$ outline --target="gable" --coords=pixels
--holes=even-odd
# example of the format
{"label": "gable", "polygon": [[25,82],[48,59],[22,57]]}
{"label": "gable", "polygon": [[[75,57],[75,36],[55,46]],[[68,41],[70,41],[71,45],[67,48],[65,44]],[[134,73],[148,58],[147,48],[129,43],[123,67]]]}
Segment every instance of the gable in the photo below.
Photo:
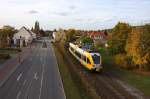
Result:
{"label": "gable", "polygon": [[31,35],[25,28],[21,28],[18,33],[14,34],[15,37],[19,38],[20,36],[26,38],[27,39],[31,38]]}

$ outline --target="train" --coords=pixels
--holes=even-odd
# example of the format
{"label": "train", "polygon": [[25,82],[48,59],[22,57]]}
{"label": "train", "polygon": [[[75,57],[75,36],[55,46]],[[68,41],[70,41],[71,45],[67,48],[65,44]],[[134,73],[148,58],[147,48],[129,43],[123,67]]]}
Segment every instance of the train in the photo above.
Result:
{"label": "train", "polygon": [[72,43],[69,43],[69,51],[82,65],[90,71],[92,71],[101,72],[103,69],[102,63],[102,59],[100,53],[97,52],[87,51],[81,48],[80,48],[76,45]]}

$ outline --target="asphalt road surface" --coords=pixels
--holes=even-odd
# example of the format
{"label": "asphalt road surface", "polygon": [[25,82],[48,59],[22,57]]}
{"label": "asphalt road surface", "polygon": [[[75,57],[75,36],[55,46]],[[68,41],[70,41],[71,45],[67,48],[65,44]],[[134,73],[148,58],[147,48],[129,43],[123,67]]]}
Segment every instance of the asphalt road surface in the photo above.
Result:
{"label": "asphalt road surface", "polygon": [[[54,53],[54,52],[49,41],[44,38],[44,39],[39,42],[35,42],[33,47],[30,53],[31,53],[29,57],[20,65],[18,67],[16,70],[9,78],[0,89],[0,99],[64,99],[66,98],[65,95],[59,71]],[[41,41],[46,41],[47,43],[47,47],[45,48],[42,47],[42,43]]]}

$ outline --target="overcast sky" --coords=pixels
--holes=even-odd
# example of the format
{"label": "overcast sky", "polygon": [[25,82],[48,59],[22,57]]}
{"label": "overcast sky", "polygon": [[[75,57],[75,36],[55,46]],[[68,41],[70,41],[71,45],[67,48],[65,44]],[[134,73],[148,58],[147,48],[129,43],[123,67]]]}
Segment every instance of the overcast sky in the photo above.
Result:
{"label": "overcast sky", "polygon": [[150,0],[0,0],[0,27],[1,27],[8,24],[17,27],[15,28],[19,28],[22,26],[26,26],[29,28],[35,24],[33,23],[37,20],[39,21],[41,26],[45,29],[64,28],[68,28],[85,29],[89,30],[90,29],[101,29],[114,27],[115,24],[119,21],[127,22],[133,25],[137,25],[146,23],[150,23]]}

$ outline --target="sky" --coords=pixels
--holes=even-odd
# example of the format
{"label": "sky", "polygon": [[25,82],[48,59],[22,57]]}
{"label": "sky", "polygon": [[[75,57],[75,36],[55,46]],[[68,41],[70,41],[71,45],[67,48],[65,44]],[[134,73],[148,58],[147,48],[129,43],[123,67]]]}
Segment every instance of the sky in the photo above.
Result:
{"label": "sky", "polygon": [[25,27],[30,28],[35,25],[34,24],[37,19],[40,23],[40,26],[44,29],[55,29],[62,28],[67,29],[71,28],[87,30],[98,30],[110,28],[114,27],[119,21],[124,22],[126,22],[132,25],[139,25],[147,23],[150,23],[150,0],[0,0],[0,28],[4,25],[9,25],[13,26],[17,28],[21,28],[23,26],[27,26]]}

